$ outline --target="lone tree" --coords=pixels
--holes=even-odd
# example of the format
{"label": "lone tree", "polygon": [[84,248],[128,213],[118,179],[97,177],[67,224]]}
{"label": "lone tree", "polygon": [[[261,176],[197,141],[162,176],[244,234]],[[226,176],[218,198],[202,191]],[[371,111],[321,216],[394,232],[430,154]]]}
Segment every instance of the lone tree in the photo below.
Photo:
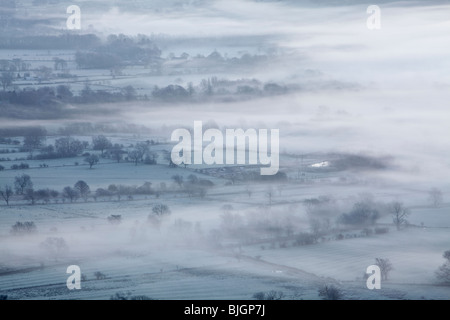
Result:
{"label": "lone tree", "polygon": [[175,175],[171,177],[176,184],[181,188],[183,185],[183,180],[184,180],[183,176],[176,174],[178,175]]}
{"label": "lone tree", "polygon": [[160,216],[166,215],[171,213],[171,212],[168,206],[164,204],[158,204],[154,206],[153,205],[152,211],[155,215]]}
{"label": "lone tree", "polygon": [[68,247],[64,239],[60,237],[47,237],[40,245],[47,253],[57,261],[58,257],[68,249]]}
{"label": "lone tree", "polygon": [[33,128],[27,131],[27,133],[24,137],[24,141],[23,143],[24,149],[28,151],[30,154],[32,160],[34,149],[41,148],[46,138],[47,132],[45,128],[36,127],[38,128]]}
{"label": "lone tree", "polygon": [[15,182],[14,182],[16,194],[20,195],[24,195],[25,191],[25,190],[34,188],[33,187],[33,184],[30,176],[26,174],[22,174],[21,176],[16,176],[15,178]]}
{"label": "lone tree", "polygon": [[69,186],[68,186],[63,189],[63,193],[62,194],[63,198],[65,198],[69,199],[71,203],[75,201],[79,198],[79,194],[77,190],[72,188]]}
{"label": "lone tree", "polygon": [[272,187],[271,186],[266,190],[265,195],[267,197],[269,202],[269,206],[272,206],[272,200],[274,196],[274,192],[275,193]]}
{"label": "lone tree", "polygon": [[6,203],[8,205],[9,205],[9,201],[13,194],[13,190],[12,189],[9,185],[5,185],[5,187],[4,188],[0,188],[0,195]]}
{"label": "lone tree", "polygon": [[37,193],[31,188],[27,188],[24,192],[24,199],[28,201],[30,201],[31,205],[33,205],[35,204],[38,197]]}
{"label": "lone tree", "polygon": [[0,76],[0,81],[3,88],[3,91],[6,91],[6,87],[7,88],[12,85],[14,78],[12,73],[10,72],[2,72]]}
{"label": "lone tree", "polygon": [[90,188],[88,184],[84,181],[80,180],[74,185],[74,189],[79,192],[78,193],[84,200],[86,202],[90,193]]}
{"label": "lone tree", "polygon": [[400,230],[401,226],[407,224],[407,220],[406,219],[410,213],[408,209],[404,207],[403,203],[401,202],[395,201],[393,202],[392,202],[389,209],[392,215],[394,225],[396,226],[397,230]]}
{"label": "lone tree", "polygon": [[112,159],[117,161],[119,164],[122,159],[123,154],[125,153],[127,153],[120,148],[121,147],[115,146],[114,147],[112,150],[110,150],[111,157]]}
{"label": "lone tree", "polygon": [[443,195],[442,191],[437,188],[433,188],[428,191],[429,196],[429,200],[434,207],[436,208],[440,206],[442,204],[443,200]]}
{"label": "lone tree", "polygon": [[382,280],[387,280],[389,274],[393,269],[392,263],[389,260],[389,259],[376,258],[375,266],[376,264],[380,269]]}
{"label": "lone tree", "polygon": [[450,250],[446,250],[443,255],[444,259],[446,259],[445,263],[441,266],[439,268],[436,272],[436,276],[438,280],[442,283],[446,285],[450,285]]}
{"label": "lone tree", "polygon": [[142,143],[137,143],[133,150],[128,153],[129,158],[134,162],[137,167],[138,162],[142,160],[145,155],[149,153],[149,147],[147,143],[144,143],[140,142]]}
{"label": "lone tree", "polygon": [[88,163],[90,167],[90,169],[99,162],[99,157],[96,155],[92,154],[88,156],[83,160]]}
{"label": "lone tree", "polygon": [[101,151],[101,156],[105,152],[103,151],[112,147],[112,142],[105,137],[106,136],[100,135],[96,137],[91,138],[93,139],[92,140],[93,149]]}

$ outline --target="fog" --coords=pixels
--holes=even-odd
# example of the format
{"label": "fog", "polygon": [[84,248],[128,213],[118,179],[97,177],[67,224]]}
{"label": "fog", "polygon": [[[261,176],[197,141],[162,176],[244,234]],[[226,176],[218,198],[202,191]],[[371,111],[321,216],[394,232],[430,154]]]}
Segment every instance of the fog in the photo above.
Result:
{"label": "fog", "polygon": [[[70,47],[61,57],[67,60],[66,67],[52,66],[60,48],[34,51],[1,47],[5,59],[31,61],[32,65],[9,83],[2,79],[0,126],[0,191],[14,187],[17,176],[29,173],[36,189],[54,189],[60,193],[48,201],[17,192],[0,206],[0,293],[15,299],[42,298],[107,299],[122,288],[161,299],[210,299],[218,270],[231,283],[243,281],[248,284],[214,293],[217,299],[250,299],[257,290],[285,289],[288,299],[318,299],[317,287],[329,281],[342,285],[349,297],[365,299],[405,298],[448,299],[448,292],[436,285],[434,272],[443,263],[442,254],[448,247],[448,196],[450,192],[449,104],[450,80],[449,4],[443,1],[377,1],[381,9],[381,30],[368,30],[368,3],[359,1],[256,1],[244,0],[174,1],[80,1],[82,29],[74,35],[95,34],[105,45],[113,34],[129,46],[146,34],[145,41],[134,43],[140,49],[155,45],[161,54],[121,55],[120,48],[91,45]],[[166,157],[175,143],[169,140],[174,129],[192,129],[195,121],[202,121],[205,127],[225,129],[279,129],[280,176],[266,180],[254,175],[255,168],[196,165],[173,166]],[[34,33],[41,36],[71,35],[65,28],[65,3],[34,5],[24,0],[15,11],[30,21],[39,20]],[[393,263],[392,281],[385,284],[397,294],[367,293],[362,275],[376,257],[389,258]],[[38,288],[65,282],[64,267],[78,263],[88,276],[87,290],[69,294],[60,288],[44,293]],[[43,148],[66,136],[87,143],[84,149],[65,157]],[[8,130],[26,126],[46,128],[46,141],[32,149],[25,147],[26,134],[8,134]],[[77,52],[111,55],[119,61],[114,66],[82,67],[76,57]],[[86,199],[69,199],[63,192],[64,186],[72,186],[81,179],[92,187]],[[409,219],[395,226],[390,204],[400,200]],[[371,222],[345,223],[361,206],[376,217]],[[38,229],[33,234],[14,234],[15,222],[33,221]],[[94,147],[93,136],[104,135],[110,142],[105,150]],[[146,159],[132,161],[132,153],[147,143]],[[28,34],[12,22],[0,35],[6,39],[9,28],[18,36]],[[63,238],[67,247],[57,248],[42,242],[52,238]],[[16,97],[27,92],[50,92],[54,93],[31,96],[32,104]],[[40,61],[53,69],[47,79],[39,74]],[[153,209],[160,203],[171,209],[162,215]],[[97,161],[90,169],[85,158],[97,154]],[[107,279],[93,279],[94,271],[106,272]],[[139,188],[150,181],[152,190],[144,194]],[[23,162],[30,163],[30,169],[12,169]],[[431,188],[441,194],[433,204]],[[86,125],[75,130],[70,124]],[[111,155],[119,150],[118,162]],[[427,284],[427,290],[415,284]]]}

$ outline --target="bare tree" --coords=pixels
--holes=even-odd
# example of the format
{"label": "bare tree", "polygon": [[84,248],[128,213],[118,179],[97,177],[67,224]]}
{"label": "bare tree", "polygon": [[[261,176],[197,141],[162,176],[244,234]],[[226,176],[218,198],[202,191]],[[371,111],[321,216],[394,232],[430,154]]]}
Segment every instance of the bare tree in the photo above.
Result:
{"label": "bare tree", "polygon": [[31,205],[34,205],[38,197],[37,198],[37,193],[31,188],[27,188],[24,192],[24,199],[28,201],[30,201]]}
{"label": "bare tree", "polygon": [[390,204],[390,206],[389,210],[392,215],[394,225],[396,226],[397,230],[400,230],[401,226],[407,223],[406,219],[410,213],[408,209],[404,207],[403,203],[398,201],[395,201]]}
{"label": "bare tree", "polygon": [[177,175],[172,176],[172,180],[173,179],[175,183],[177,183],[180,188],[183,186],[183,182],[184,180],[183,176],[177,174]]}
{"label": "bare tree", "polygon": [[376,258],[375,261],[376,259],[375,265],[376,265],[380,268],[382,280],[387,280],[389,274],[393,269],[392,263],[389,260],[389,259]]}
{"label": "bare tree", "polygon": [[444,264],[440,266],[436,272],[436,276],[438,280],[442,283],[446,285],[450,285],[450,250],[448,250],[444,252],[443,256],[446,260]]}
{"label": "bare tree", "polygon": [[429,196],[429,200],[434,207],[436,208],[440,206],[442,204],[443,200],[443,194],[441,190],[437,188],[433,188],[428,191]]}
{"label": "bare tree", "polygon": [[112,159],[117,161],[119,164],[122,159],[122,157],[125,152],[119,147],[114,147],[110,152]]}
{"label": "bare tree", "polygon": [[70,202],[74,202],[75,201],[79,198],[79,194],[78,191],[68,186],[63,189],[63,193],[62,194],[63,198],[66,198],[70,200]]}
{"label": "bare tree", "polygon": [[79,195],[83,198],[86,203],[90,192],[90,188],[88,184],[85,181],[81,180],[74,185],[74,189],[78,191]]}
{"label": "bare tree", "polygon": [[34,128],[29,130],[27,134],[24,138],[23,146],[30,154],[32,160],[34,148],[35,149],[36,149],[42,146],[44,141],[45,141],[47,132],[44,128]]}
{"label": "bare tree", "polygon": [[15,183],[15,188],[16,194],[21,195],[23,195],[24,194],[26,189],[31,189],[33,188],[33,184],[29,175],[23,174],[21,176],[17,176],[16,175],[14,185]]}
{"label": "bare tree", "polygon": [[57,237],[47,237],[44,242],[43,242],[39,245],[52,257],[57,261],[58,257],[68,249],[68,247],[64,239],[65,238]]}
{"label": "bare tree", "polygon": [[112,147],[112,142],[105,137],[106,136],[100,135],[96,137],[91,138],[93,139],[92,140],[93,149],[101,151],[101,156],[105,152],[103,151]]}
{"label": "bare tree", "polygon": [[56,57],[53,58],[54,64],[54,69],[55,71],[59,70],[63,70],[67,69],[67,62],[63,59]]}
{"label": "bare tree", "polygon": [[13,81],[13,74],[10,72],[2,72],[0,76],[0,82],[2,86],[4,91],[6,91],[6,87],[7,88],[12,85]]}
{"label": "bare tree", "polygon": [[167,215],[171,213],[171,212],[168,206],[164,204],[158,204],[154,206],[153,205],[152,211],[155,215],[160,216]]}
{"label": "bare tree", "polygon": [[11,198],[13,194],[13,190],[10,186],[6,185],[5,186],[4,188],[0,188],[0,195],[6,203],[8,206],[9,204],[10,198]]}
{"label": "bare tree", "polygon": [[275,192],[274,191],[272,187],[273,186],[271,186],[267,189],[265,194],[269,201],[269,206],[272,206],[272,200]]}
{"label": "bare tree", "polygon": [[83,160],[86,162],[90,165],[90,169],[99,162],[99,157],[96,155],[92,154],[88,156]]}
{"label": "bare tree", "polygon": [[144,143],[137,143],[134,149],[128,153],[129,158],[131,158],[137,167],[138,162],[141,161],[146,154],[149,153],[149,148],[148,144]]}
{"label": "bare tree", "polygon": [[250,199],[251,195],[252,197],[252,191],[249,185],[247,185],[245,191]]}

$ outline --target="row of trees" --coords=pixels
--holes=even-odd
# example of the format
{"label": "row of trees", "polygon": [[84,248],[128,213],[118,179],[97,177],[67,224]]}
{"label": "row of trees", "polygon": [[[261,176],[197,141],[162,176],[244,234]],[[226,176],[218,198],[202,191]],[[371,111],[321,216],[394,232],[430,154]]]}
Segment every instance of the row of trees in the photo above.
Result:
{"label": "row of trees", "polygon": [[88,84],[82,89],[78,95],[74,93],[68,85],[60,85],[53,87],[48,86],[36,88],[29,87],[21,89],[15,89],[12,91],[6,91],[6,89],[13,87],[13,83],[16,79],[13,74],[4,72],[0,74],[0,83],[4,90],[0,94],[0,101],[7,102],[13,105],[52,107],[55,110],[59,110],[55,107],[62,106],[68,103],[72,104],[105,103],[109,103],[129,101],[135,100],[139,98],[133,86],[129,85],[122,88],[112,90],[93,90]]}
{"label": "row of trees", "polygon": [[49,189],[41,189],[35,190],[30,176],[26,174],[24,174],[15,177],[14,183],[14,187],[7,185],[0,189],[0,195],[8,206],[11,198],[15,195],[34,204],[38,201],[42,201],[45,203],[49,203],[52,199],[56,201],[58,200],[60,196],[64,199],[68,199],[72,202],[80,197],[86,200],[90,193],[90,189],[86,182],[81,180],[76,183],[73,188],[71,187],[65,187],[61,193],[55,190]]}
{"label": "row of trees", "polygon": [[[28,174],[23,174],[15,177],[13,186],[6,185],[0,189],[0,196],[8,206],[13,196],[30,202],[30,204],[35,204],[38,200],[46,204],[53,200],[56,204],[61,199],[64,203],[66,200],[72,203],[82,198],[86,203],[91,196],[96,202],[98,198],[109,198],[116,197],[119,201],[124,197],[129,200],[132,200],[134,195],[156,195],[158,198],[161,193],[169,191],[164,181],[155,189],[149,181],[140,186],[132,186],[111,184],[106,188],[98,188],[92,193],[90,187],[85,181],[81,180],[77,182],[72,186],[65,186],[61,192],[47,188],[45,189],[35,189],[31,178]],[[176,175],[172,177],[175,183],[178,185],[182,192],[189,194],[189,196],[196,196],[205,197],[207,187],[213,186],[212,182],[208,180],[199,179],[194,175],[190,175],[185,182],[181,176]]]}
{"label": "row of trees", "polygon": [[[103,135],[99,135],[92,138],[92,143],[85,141],[81,141],[71,137],[63,137],[55,140],[55,144],[51,145],[43,146],[46,139],[46,130],[38,128],[24,137],[23,150],[29,152],[29,158],[38,160],[75,157],[85,152],[90,145],[93,151],[100,151],[100,158],[98,155],[85,153],[85,157],[84,161],[88,163],[91,168],[98,163],[101,157],[108,158],[119,162],[123,160],[125,155],[127,155],[127,160],[132,162],[136,165],[141,162],[148,164],[157,164],[158,154],[150,151],[151,141],[141,142],[136,143],[130,150],[125,151],[123,145],[114,144],[107,138]],[[38,150],[41,152],[37,155],[33,156],[34,152]]]}

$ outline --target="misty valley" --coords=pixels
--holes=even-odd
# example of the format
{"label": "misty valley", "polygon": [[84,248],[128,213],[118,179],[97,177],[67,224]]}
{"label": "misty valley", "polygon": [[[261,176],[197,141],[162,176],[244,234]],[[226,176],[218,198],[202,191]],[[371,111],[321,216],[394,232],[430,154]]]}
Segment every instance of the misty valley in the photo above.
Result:
{"label": "misty valley", "polygon": [[[421,1],[408,5],[381,0],[375,16],[365,3],[354,1],[236,1],[76,1],[81,12],[67,11],[71,1],[10,0],[0,3],[0,300],[365,300],[448,300],[450,279],[450,169],[448,139],[449,48],[441,45],[448,32],[447,2]],[[220,316],[221,310],[189,303],[188,314],[206,313]],[[232,306],[234,315],[254,312],[261,302]],[[65,25],[70,13],[82,22],[77,28]],[[367,19],[377,19],[377,28],[369,28]]]}

